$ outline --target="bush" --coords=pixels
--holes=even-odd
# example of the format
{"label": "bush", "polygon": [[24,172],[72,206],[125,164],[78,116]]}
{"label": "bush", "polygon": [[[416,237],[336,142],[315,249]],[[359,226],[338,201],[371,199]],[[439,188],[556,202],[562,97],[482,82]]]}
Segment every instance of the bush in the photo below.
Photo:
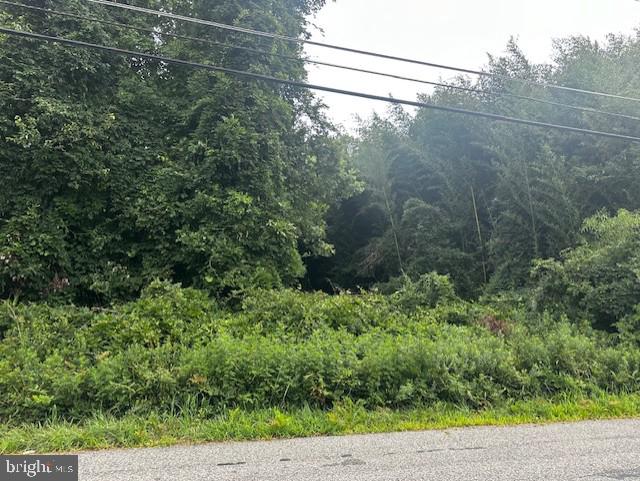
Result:
{"label": "bush", "polygon": [[0,346],[0,417],[16,422],[39,421],[54,416],[78,420],[103,410],[117,415],[154,412],[175,413],[187,407],[209,415],[230,408],[296,408],[306,406],[328,408],[353,401],[366,408],[427,406],[445,402],[471,407],[563,393],[590,394],[603,391],[622,392],[640,388],[640,350],[628,344],[617,346],[610,340],[549,315],[541,316],[534,334],[526,325],[505,317],[494,307],[458,302],[406,312],[396,305],[396,298],[374,294],[330,296],[289,291],[257,291],[247,298],[239,313],[224,310],[199,291],[155,282],[138,301],[106,310],[5,303],[0,306],[0,323],[5,331]]}
{"label": "bush", "polygon": [[420,308],[433,308],[440,304],[452,302],[459,300],[455,293],[455,288],[449,277],[432,272],[420,276],[417,281],[413,281],[408,277],[403,278],[403,283],[402,287],[392,294],[391,298],[393,303],[406,311],[411,311]]}
{"label": "bush", "polygon": [[628,345],[633,348],[640,348],[640,303],[634,307],[633,312],[626,316],[615,325],[619,333],[619,337],[623,343]]}
{"label": "bush", "polygon": [[355,334],[361,334],[377,327],[389,329],[400,326],[405,318],[387,297],[372,293],[329,295],[322,293],[305,293],[293,290],[255,290],[244,299],[241,310],[236,317],[241,332],[236,329],[236,334],[257,329],[262,333],[282,332],[294,336],[308,336],[319,328],[342,329]]}
{"label": "bush", "polygon": [[583,231],[585,238],[583,244],[566,252],[561,261],[550,260],[538,261],[533,271],[537,286],[535,298],[540,309],[551,309],[557,312],[565,312],[576,320],[583,318],[590,319],[595,327],[610,330],[627,315],[631,313],[640,296],[640,213],[621,210],[613,218],[601,213],[586,220],[583,227]]}

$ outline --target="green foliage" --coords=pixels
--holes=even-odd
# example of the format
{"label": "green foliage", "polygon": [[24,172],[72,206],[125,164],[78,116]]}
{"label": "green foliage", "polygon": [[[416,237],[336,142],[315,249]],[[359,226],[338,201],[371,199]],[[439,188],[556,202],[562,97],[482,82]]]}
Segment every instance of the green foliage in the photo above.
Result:
{"label": "green foliage", "polygon": [[[347,406],[351,400],[366,409],[432,406],[442,402],[475,408],[495,405],[507,400],[570,394],[590,396],[603,392],[619,393],[640,389],[640,351],[626,343],[621,345],[547,315],[534,332],[515,318],[500,322],[499,308],[458,302],[437,303],[430,309],[418,289],[408,294],[387,296],[372,294],[331,296],[290,291],[254,291],[236,313],[220,307],[201,291],[180,288],[167,282],[154,282],[137,301],[105,310],[4,302],[0,307],[0,390],[5,393],[0,401],[0,416],[13,422],[34,421],[56,416],[72,420],[84,419],[97,410],[120,416],[128,414],[197,412],[209,416],[234,407],[249,409]],[[450,296],[452,289],[446,279],[431,275],[421,285],[438,287]]]}
{"label": "green foliage", "polygon": [[72,452],[81,450],[165,446],[181,444],[251,440],[268,440],[276,438],[298,438],[304,436],[381,433],[494,425],[540,424],[550,422],[568,422],[637,417],[640,412],[640,397],[636,394],[620,395],[600,395],[589,398],[563,396],[553,399],[540,398],[513,402],[478,410],[465,409],[455,405],[439,404],[425,408],[396,410],[384,409],[367,410],[361,402],[354,402],[348,399],[327,410],[304,408],[284,411],[278,408],[248,411],[233,409],[216,416],[203,416],[191,411],[184,412],[180,415],[155,413],[117,417],[99,413],[78,424],[57,419],[44,423],[36,423],[17,426],[0,425],[0,453],[8,454],[34,450],[38,452]]}
{"label": "green foliage", "polygon": [[[467,298],[530,286],[529,273],[533,259],[557,259],[563,251],[579,242],[581,221],[604,208],[609,212],[640,209],[640,151],[637,144],[484,120],[421,108],[414,116],[392,108],[386,117],[374,116],[362,124],[352,150],[352,159],[365,183],[365,192],[332,212],[330,236],[338,248],[334,264],[324,263],[321,270],[327,284],[345,288],[368,287],[405,274],[413,278],[432,271],[451,276],[461,297]],[[597,130],[634,133],[635,121],[557,106],[562,103],[636,116],[631,103],[539,88],[510,78],[553,84],[570,85],[600,91],[603,85],[635,97],[640,97],[640,37],[609,36],[608,41],[600,44],[581,37],[557,40],[553,66],[532,64],[512,40],[504,57],[490,57],[486,70],[493,74],[474,81],[464,78],[453,79],[452,84],[479,92],[440,87],[421,98],[426,102]],[[548,104],[495,95],[491,92],[505,92],[539,98]]]}
{"label": "green foliage", "polygon": [[311,335],[316,330],[326,328],[337,330],[343,329],[354,334],[361,334],[377,327],[388,329],[399,328],[404,319],[401,312],[386,296],[370,293],[362,293],[358,295],[344,294],[331,296],[321,293],[307,293],[291,290],[260,290],[253,292],[244,299],[241,311],[234,317],[242,331],[250,330],[265,333],[279,332],[283,335],[295,337]]}
{"label": "green foliage", "polygon": [[448,277],[434,272],[422,275],[415,283],[409,278],[402,279],[404,282],[402,287],[392,295],[392,302],[396,304],[403,309],[411,311],[420,308],[434,308],[440,304],[445,303],[450,303],[456,300],[455,290],[453,285]]}
{"label": "green foliage", "polygon": [[[575,318],[583,318],[591,320],[596,327],[610,329],[627,315],[631,315],[640,295],[640,213],[621,210],[615,216],[611,217],[604,213],[600,213],[586,220],[583,227],[584,240],[582,244],[565,252],[561,261],[550,260],[538,262],[533,274],[537,280],[537,302],[541,308],[551,308],[568,313]],[[631,322],[627,319],[625,326],[629,327]]]}
{"label": "green foliage", "polygon": [[[115,417],[189,415],[239,417],[242,409],[270,412],[266,432],[273,436],[305,432],[287,410],[325,410],[327,422],[338,432],[364,423],[368,410],[454,406],[466,410],[556,396],[595,396],[633,392],[640,388],[640,167],[638,147],[627,143],[489,122],[423,108],[412,117],[397,107],[362,124],[357,140],[344,137],[325,119],[320,102],[306,90],[243,81],[224,74],[0,35],[0,289],[0,418],[11,423],[60,419],[76,422],[101,411]],[[557,42],[555,67],[532,65],[512,41],[504,58],[490,58],[489,75],[474,82],[456,78],[463,92],[441,86],[423,101],[598,130],[629,132],[628,118],[609,119],[552,105],[572,98],[507,79],[514,77],[597,90],[601,84],[631,96],[640,96],[640,38],[611,37],[604,47],[578,37]],[[13,27],[304,81],[304,64],[187,41],[189,35],[217,42],[238,42],[221,31],[145,17],[126,18],[130,25],[152,29],[124,31],[111,26],[124,15],[113,9],[96,9],[81,0],[60,0],[59,9],[99,17],[108,23],[87,22],[6,8],[0,16]],[[307,36],[307,18],[324,4],[323,0],[215,0],[162,2],[145,0],[143,6],[299,37]],[[267,46],[274,52],[303,59],[301,46],[275,40]],[[551,103],[525,103],[518,99],[475,93],[473,89],[537,96]],[[628,105],[609,97],[589,106],[635,115]],[[306,272],[305,284],[335,293],[304,293],[298,288]],[[245,47],[265,49],[263,38],[242,40]]]}
{"label": "green foliage", "polygon": [[[358,185],[346,161],[345,144],[324,116],[317,100],[304,89],[283,89],[207,71],[4,36],[0,36],[0,179],[0,297],[100,305],[134,298],[157,276],[222,295],[251,288],[295,285],[305,272],[303,256],[330,256],[333,247],[325,240],[325,213],[333,203],[356,192]],[[75,0],[57,2],[58,9],[149,29],[150,33],[8,7],[2,9],[4,22],[16,28],[70,38],[300,80],[306,76],[302,62],[274,60],[259,54],[211,48],[208,44],[161,35],[166,32],[236,44],[238,39],[216,29],[179,25],[149,16],[127,16],[115,9],[104,9]],[[306,17],[325,3],[319,0],[159,2],[147,0],[142,6],[295,36],[306,35]],[[302,56],[300,47],[278,41],[268,47],[283,55]],[[265,49],[262,39],[245,39],[245,47]]]}
{"label": "green foliage", "polygon": [[640,347],[640,305],[636,305],[631,313],[627,315],[615,325],[619,333],[622,342],[630,344],[632,348]]}

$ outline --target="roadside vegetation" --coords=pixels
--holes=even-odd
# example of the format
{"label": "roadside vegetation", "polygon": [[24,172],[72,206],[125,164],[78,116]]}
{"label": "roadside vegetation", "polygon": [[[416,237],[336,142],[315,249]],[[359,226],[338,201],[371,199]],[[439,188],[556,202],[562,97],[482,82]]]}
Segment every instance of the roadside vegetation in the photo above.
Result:
{"label": "roadside vegetation", "polygon": [[[204,292],[159,281],[149,284],[138,301],[101,308],[6,302],[0,305],[0,413],[4,420],[1,450],[94,448],[232,439],[243,439],[458,426],[633,416],[640,414],[640,360],[637,307],[619,305],[621,299],[635,299],[637,284],[615,285],[628,267],[616,264],[620,250],[634,250],[639,237],[618,233],[612,246],[606,235],[565,254],[565,260],[554,264],[527,295],[513,293],[467,301],[458,297],[448,277],[434,273],[423,275],[416,283],[408,279],[392,294],[365,292],[334,295],[287,290],[255,290],[245,293],[241,301],[216,302]],[[602,293],[590,293],[568,311],[556,295],[575,285],[574,271],[584,276],[616,272]],[[630,312],[615,323],[616,333],[598,330],[599,320],[592,311],[594,306],[606,306],[609,312]],[[626,211],[614,219],[596,217],[585,224],[636,229]]]}
{"label": "roadside vegetation", "polygon": [[568,422],[636,417],[640,414],[640,396],[626,395],[574,400],[568,398],[550,399],[539,399],[479,410],[470,410],[459,406],[435,405],[428,408],[398,410],[384,409],[368,410],[361,405],[353,403],[338,404],[328,411],[308,408],[286,411],[276,408],[246,411],[235,409],[213,417],[205,417],[184,412],[179,415],[148,414],[119,417],[98,414],[79,423],[51,419],[43,423],[14,426],[0,426],[0,453],[45,452],[61,452],[115,448],[151,447],[226,441],[260,440],[327,435],[328,436],[457,428],[461,427],[514,425],[531,423]]}
{"label": "roadside vegetation", "polygon": [[[320,101],[305,89],[245,81],[221,73],[0,35],[0,452],[65,450],[224,440],[635,416],[640,414],[640,147],[632,142],[490,122],[424,109],[411,116],[397,108],[362,122],[358,135],[345,135],[327,119]],[[639,109],[631,102],[539,88],[512,78],[640,97],[640,37],[611,36],[604,45],[580,37],[558,40],[551,65],[534,65],[512,41],[503,56],[491,57],[486,69],[494,75],[475,81],[461,77],[450,81],[465,91],[441,87],[422,97],[425,102],[637,136]],[[277,39],[245,38],[241,48],[211,48],[211,42],[238,44],[238,36],[207,27],[121,13],[77,0],[60,0],[54,8],[101,19],[101,23],[2,6],[0,21],[9,27],[304,81],[306,76],[300,47]],[[309,34],[308,18],[325,4],[320,0],[148,1],[145,6],[298,37]],[[526,103],[516,96],[543,98],[547,103]],[[581,104],[586,110],[561,108],[558,103]],[[605,117],[589,108],[617,113]]]}

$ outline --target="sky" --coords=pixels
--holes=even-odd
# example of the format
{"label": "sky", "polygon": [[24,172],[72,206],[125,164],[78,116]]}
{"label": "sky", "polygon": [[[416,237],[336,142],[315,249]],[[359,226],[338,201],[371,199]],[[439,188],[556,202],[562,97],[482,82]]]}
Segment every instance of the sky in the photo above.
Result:
{"label": "sky", "polygon": [[[413,0],[328,0],[326,6],[310,21],[319,28],[313,30],[313,40],[426,61],[480,70],[487,62],[487,54],[500,55],[512,35],[529,59],[537,63],[549,62],[552,54],[552,39],[581,34],[602,41],[608,33],[633,34],[640,25],[640,2],[636,0],[446,0],[435,1]],[[333,87],[413,100],[418,93],[428,91],[428,86],[413,83],[324,67],[308,66],[309,82]],[[451,79],[456,73],[335,51],[307,45],[306,50],[310,57],[336,63],[436,81]],[[351,130],[356,126],[355,115],[366,119],[374,110],[383,114],[388,107],[383,103],[334,94],[319,94],[328,106],[329,117]]]}

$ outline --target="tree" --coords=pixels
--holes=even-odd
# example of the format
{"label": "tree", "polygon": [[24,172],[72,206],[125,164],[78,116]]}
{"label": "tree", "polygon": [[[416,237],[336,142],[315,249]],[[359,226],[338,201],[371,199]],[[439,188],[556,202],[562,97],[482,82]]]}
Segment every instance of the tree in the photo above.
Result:
{"label": "tree", "polygon": [[[354,158],[371,195],[360,198],[359,212],[387,212],[388,222],[366,240],[358,237],[358,247],[339,246],[367,261],[371,282],[387,280],[404,272],[412,278],[434,271],[450,275],[461,295],[472,297],[484,292],[528,287],[532,262],[538,258],[560,258],[562,252],[578,243],[581,221],[602,209],[610,211],[640,209],[640,147],[633,143],[553,130],[498,122],[419,108],[414,116],[395,114],[369,120],[357,141]],[[506,56],[489,57],[488,74],[474,81],[464,78],[453,79],[450,87],[439,87],[421,97],[424,102],[578,127],[634,135],[639,122],[627,116],[639,115],[630,101],[542,87],[537,84],[561,84],[582,89],[605,90],[640,98],[640,38],[611,37],[604,46],[580,37],[557,41],[553,65],[538,65],[529,61],[513,40],[508,43]],[[589,108],[624,114],[623,116],[598,113]],[[335,237],[351,238],[341,229]],[[536,97],[542,102],[527,100],[516,96]]]}
{"label": "tree", "polygon": [[640,295],[640,213],[621,210],[615,215],[610,217],[603,211],[585,221],[582,230],[584,237],[580,245],[565,252],[560,261],[552,260],[539,261],[533,273],[537,283],[537,303],[540,308],[560,309],[578,320],[588,319],[598,328],[611,329],[626,316],[632,314]]}
{"label": "tree", "polygon": [[[346,164],[345,146],[323,114],[321,104],[307,91],[236,79],[223,74],[153,61],[2,36],[0,40],[0,140],[0,174],[6,187],[0,193],[0,253],[6,261],[0,277],[0,295],[36,299],[58,297],[83,303],[98,304],[135,296],[152,278],[161,277],[222,294],[251,285],[272,286],[295,283],[304,273],[303,255],[329,255],[332,249],[325,239],[325,214],[332,203],[355,192],[355,177]],[[17,28],[301,80],[305,75],[303,63],[228,48],[214,49],[209,44],[163,36],[167,32],[244,45],[300,57],[301,46],[226,33],[216,29],[92,6],[76,0],[56,2],[55,9],[153,29],[154,34],[12,8],[2,13],[3,21]],[[321,0],[237,1],[174,1],[167,4],[149,0],[143,6],[296,36],[306,35],[306,16],[322,6]]]}

